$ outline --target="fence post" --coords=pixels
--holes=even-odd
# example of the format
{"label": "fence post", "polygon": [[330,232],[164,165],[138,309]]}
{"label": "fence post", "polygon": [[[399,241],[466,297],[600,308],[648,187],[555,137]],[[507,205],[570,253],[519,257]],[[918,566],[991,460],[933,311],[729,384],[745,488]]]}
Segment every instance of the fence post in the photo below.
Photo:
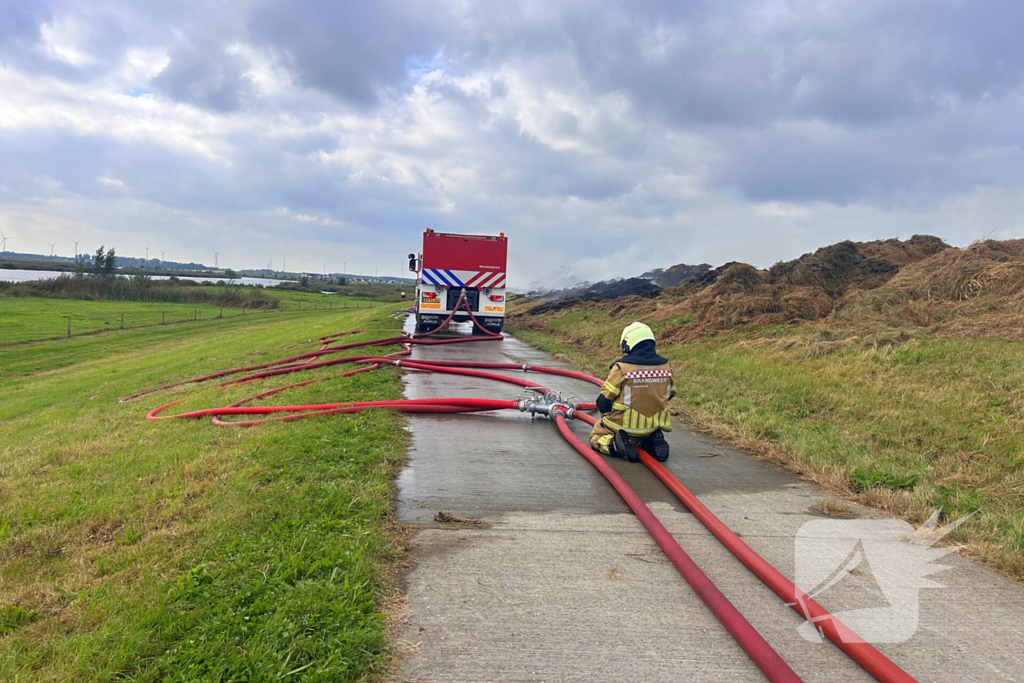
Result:
{"label": "fence post", "polygon": [[161,325],[164,325],[165,323],[165,312],[162,311],[161,314]]}
{"label": "fence post", "polygon": [[245,307],[242,307],[242,314],[244,317],[245,313]]}
{"label": "fence post", "polygon": [[120,329],[124,330],[124,315],[123,312],[120,316]]}
{"label": "fence post", "polygon": [[219,318],[223,318],[223,309],[224,308],[220,307],[219,312]]}
{"label": "fence post", "polygon": [[198,320],[197,319],[197,309],[194,309],[194,321]]}
{"label": "fence post", "polygon": [[314,302],[314,310],[317,310],[317,302]]}
{"label": "fence post", "polygon": [[71,337],[71,318],[67,316],[67,337]]}

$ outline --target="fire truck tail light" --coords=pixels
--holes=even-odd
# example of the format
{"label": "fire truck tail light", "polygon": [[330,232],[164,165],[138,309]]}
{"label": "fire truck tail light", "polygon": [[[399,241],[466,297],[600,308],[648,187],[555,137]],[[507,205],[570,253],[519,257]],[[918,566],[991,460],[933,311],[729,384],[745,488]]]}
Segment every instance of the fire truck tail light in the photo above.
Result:
{"label": "fire truck tail light", "polygon": [[504,297],[500,295],[492,295],[489,297],[491,301],[496,302],[503,301]]}

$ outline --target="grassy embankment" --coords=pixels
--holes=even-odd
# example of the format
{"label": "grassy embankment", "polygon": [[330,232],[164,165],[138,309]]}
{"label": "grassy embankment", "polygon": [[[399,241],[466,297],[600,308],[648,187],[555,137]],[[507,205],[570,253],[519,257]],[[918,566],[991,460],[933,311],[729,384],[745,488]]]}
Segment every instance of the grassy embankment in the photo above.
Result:
{"label": "grassy embankment", "polygon": [[402,302],[401,293],[406,292],[408,300],[414,299],[415,284],[409,283],[400,283],[367,282],[350,280],[344,285],[339,285],[312,280],[303,288],[294,281],[265,291],[277,293],[283,292],[292,295],[300,296],[305,295],[319,296],[323,292],[328,292],[335,295],[359,298],[372,298],[378,301]]}
{"label": "grassy embankment", "polygon": [[[125,405],[115,399],[145,387],[286,355],[283,346],[309,337],[357,327],[394,327],[397,323],[369,322],[391,307],[385,304],[371,309],[239,317],[206,326],[179,324],[0,349],[0,354],[0,580],[0,681],[302,680],[317,681],[364,680],[384,671],[387,656],[381,603],[388,588],[389,563],[396,559],[396,532],[390,521],[393,476],[404,455],[401,422],[383,410],[242,429],[216,428],[207,421],[145,421],[144,412],[167,401],[193,395],[182,407],[223,405],[260,390],[295,381],[294,376],[217,392],[214,388],[162,393]],[[392,368],[297,388],[280,399],[304,403],[399,397],[401,380]]]}
{"label": "grassy embankment", "polygon": [[[125,329],[194,321],[205,321],[243,315],[242,306],[227,300],[224,304],[129,301],[94,301],[65,298],[6,296],[0,291],[0,345],[65,337],[67,330],[67,317],[71,318],[72,336],[120,329],[120,316],[124,315]],[[232,286],[231,290],[242,290],[237,301],[248,303],[246,295],[250,290],[274,299],[277,305],[270,308],[245,308],[245,315],[261,315],[269,310],[272,315],[285,311],[330,309],[373,305],[364,297],[354,297],[343,294],[324,295],[320,293]],[[192,286],[183,288],[187,293],[214,300],[214,295],[226,288],[217,286]]]}
{"label": "grassy embankment", "polygon": [[[787,467],[840,496],[882,509],[913,522],[921,522],[939,505],[946,520],[980,510],[949,537],[966,545],[965,552],[1019,581],[1024,581],[1024,344],[992,339],[941,339],[923,335],[912,339],[895,331],[836,340],[835,333],[808,326],[739,330],[658,348],[672,360],[679,394],[672,407],[685,423]],[[555,353],[595,375],[604,376],[609,361],[617,357],[624,312],[593,304],[586,310],[562,311],[510,320],[511,331],[540,348]],[[656,330],[689,322],[682,319],[651,323]]]}
{"label": "grassy embankment", "polygon": [[[388,285],[368,285],[362,288],[355,288],[351,293],[348,289],[327,295],[317,291],[298,291],[286,289],[273,288],[262,290],[268,294],[279,299],[283,308],[287,310],[291,310],[299,305],[304,309],[311,308],[315,305],[319,308],[328,306],[337,307],[366,306],[368,299],[377,302],[390,302],[394,304],[400,301]],[[401,306],[392,306],[396,308]]]}

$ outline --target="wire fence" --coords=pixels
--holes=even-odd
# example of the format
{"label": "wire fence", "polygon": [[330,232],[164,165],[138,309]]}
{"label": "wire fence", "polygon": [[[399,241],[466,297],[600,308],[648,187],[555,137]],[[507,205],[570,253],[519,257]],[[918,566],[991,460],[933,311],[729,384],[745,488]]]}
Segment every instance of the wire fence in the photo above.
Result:
{"label": "wire fence", "polygon": [[103,332],[147,328],[188,323],[197,323],[236,318],[244,316],[261,316],[267,314],[293,312],[321,312],[374,307],[372,302],[363,303],[358,302],[335,305],[332,301],[324,305],[317,302],[310,304],[282,302],[279,308],[271,309],[228,309],[225,316],[225,307],[219,307],[216,313],[211,315],[209,307],[202,309],[195,307],[191,316],[182,317],[180,309],[175,309],[169,316],[166,311],[124,314],[120,312],[113,321],[80,320],[73,323],[73,316],[62,316],[64,324],[64,334],[56,334],[4,342],[0,336],[0,346],[97,334]]}

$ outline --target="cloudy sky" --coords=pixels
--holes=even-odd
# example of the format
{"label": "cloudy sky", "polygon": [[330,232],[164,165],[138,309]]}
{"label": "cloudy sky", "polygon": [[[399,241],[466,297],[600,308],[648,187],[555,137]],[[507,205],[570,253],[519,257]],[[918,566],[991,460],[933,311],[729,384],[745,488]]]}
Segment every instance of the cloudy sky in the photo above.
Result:
{"label": "cloudy sky", "polygon": [[105,245],[139,257],[151,242],[150,257],[211,262],[216,248],[227,266],[301,268],[397,274],[423,229],[509,234],[512,285],[622,276],[672,264],[744,260],[763,267],[833,242],[932,233],[960,246],[982,237],[1024,237],[1024,6],[1013,0],[708,0],[670,2],[663,0],[480,2],[472,0],[240,0],[208,1],[0,0],[0,224],[12,250],[63,253]]}

